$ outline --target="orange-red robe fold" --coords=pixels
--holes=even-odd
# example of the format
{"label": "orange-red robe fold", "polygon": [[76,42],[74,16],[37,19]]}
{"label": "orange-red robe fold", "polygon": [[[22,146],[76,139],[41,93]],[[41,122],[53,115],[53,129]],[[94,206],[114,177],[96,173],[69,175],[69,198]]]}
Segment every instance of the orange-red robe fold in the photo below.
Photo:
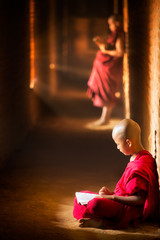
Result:
{"label": "orange-red robe fold", "polygon": [[[103,53],[99,50],[94,61],[92,70],[88,83],[88,89],[87,93],[90,99],[91,98],[92,100],[94,105],[99,107],[108,106],[113,106],[116,102],[117,99],[115,95],[116,92],[119,91],[122,80],[123,68],[123,57],[113,57],[107,54]],[[115,32],[111,32],[107,40],[107,45],[109,50],[115,50],[117,46],[115,46],[117,38],[121,38],[124,42],[124,33],[121,29],[117,29]]]}

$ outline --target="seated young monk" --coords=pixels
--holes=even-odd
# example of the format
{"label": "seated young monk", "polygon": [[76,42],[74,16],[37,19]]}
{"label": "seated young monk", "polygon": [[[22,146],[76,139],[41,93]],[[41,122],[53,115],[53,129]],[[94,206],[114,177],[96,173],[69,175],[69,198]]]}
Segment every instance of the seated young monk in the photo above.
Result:
{"label": "seated young monk", "polygon": [[141,141],[141,131],[139,125],[134,121],[130,119],[124,119],[117,124],[114,128],[112,134],[113,139],[117,145],[117,148],[125,155],[131,155],[130,160],[121,178],[115,188],[114,192],[112,192],[106,187],[102,187],[99,191],[99,196],[89,201],[85,206],[77,202],[77,198],[75,198],[74,205],[73,215],[79,222],[79,227],[94,227],[118,229],[119,228],[125,228],[131,225],[135,226],[139,223],[146,220],[155,220],[158,211],[159,193],[159,189],[157,169],[156,162],[150,153],[143,148]]}

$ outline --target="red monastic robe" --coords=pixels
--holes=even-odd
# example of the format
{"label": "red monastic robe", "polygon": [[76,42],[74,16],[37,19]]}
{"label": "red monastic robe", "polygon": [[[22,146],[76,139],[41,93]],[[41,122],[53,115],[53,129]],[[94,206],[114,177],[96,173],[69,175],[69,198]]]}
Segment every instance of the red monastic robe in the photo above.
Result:
{"label": "red monastic robe", "polygon": [[77,203],[77,199],[75,197],[74,205],[73,214],[76,219],[84,218],[88,218],[99,219],[103,220],[103,224],[104,228],[126,228],[130,224],[136,225],[138,223],[148,219],[154,220],[156,216],[158,210],[159,196],[159,189],[158,180],[157,167],[155,161],[150,153],[144,150],[144,151],[139,152],[137,156],[134,161],[129,162],[121,178],[117,184],[114,191],[114,195],[124,196],[128,196],[135,195],[138,191],[142,190],[146,192],[146,198],[144,206],[131,206],[127,205],[103,198],[94,198],[93,200],[89,201],[87,205],[82,205]]}
{"label": "red monastic robe", "polygon": [[[107,54],[102,53],[100,50],[97,53],[96,57],[93,64],[93,68],[88,82],[88,89],[87,93],[90,99],[91,98],[92,100],[94,105],[99,107],[108,106],[114,106],[116,102],[117,98],[116,99],[115,93],[120,90],[121,82],[122,82],[123,66],[123,57],[113,57]],[[115,50],[115,46],[117,38],[120,37],[123,41],[124,39],[124,33],[122,30],[118,29],[114,32],[113,33],[112,31],[107,40],[107,44],[109,49],[111,50]]]}

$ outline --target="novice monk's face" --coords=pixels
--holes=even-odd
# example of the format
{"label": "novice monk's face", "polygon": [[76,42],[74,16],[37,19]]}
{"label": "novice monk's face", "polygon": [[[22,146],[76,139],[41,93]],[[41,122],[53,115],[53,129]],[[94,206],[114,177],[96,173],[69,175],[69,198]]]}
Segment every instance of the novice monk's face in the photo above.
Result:
{"label": "novice monk's face", "polygon": [[113,33],[115,31],[117,27],[116,26],[116,22],[112,19],[114,18],[109,18],[108,21],[109,28]]}
{"label": "novice monk's face", "polygon": [[124,139],[117,136],[113,137],[114,140],[117,145],[117,149],[119,149],[119,151],[123,153],[125,155],[131,155],[132,151],[131,153],[131,149],[128,141],[130,141],[128,139]]}

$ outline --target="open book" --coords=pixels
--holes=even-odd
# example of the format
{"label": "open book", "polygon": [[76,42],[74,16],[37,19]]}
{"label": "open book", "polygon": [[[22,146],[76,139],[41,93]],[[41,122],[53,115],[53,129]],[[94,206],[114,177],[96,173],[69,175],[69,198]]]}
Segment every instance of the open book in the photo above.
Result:
{"label": "open book", "polygon": [[88,193],[79,192],[76,192],[75,194],[77,198],[77,202],[81,204],[81,205],[85,205],[86,204],[91,200],[96,197],[100,195],[96,194]]}

